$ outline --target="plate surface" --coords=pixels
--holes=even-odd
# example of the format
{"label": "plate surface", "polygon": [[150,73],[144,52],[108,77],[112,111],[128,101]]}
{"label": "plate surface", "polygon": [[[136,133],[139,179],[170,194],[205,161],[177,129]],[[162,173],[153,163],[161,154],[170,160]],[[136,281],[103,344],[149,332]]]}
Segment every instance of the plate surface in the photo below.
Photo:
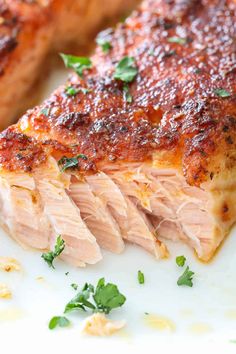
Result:
{"label": "plate surface", "polygon": [[[190,348],[191,352],[198,352],[201,347],[206,350],[207,346],[214,347],[216,352],[221,352],[227,348],[227,352],[236,352],[236,320],[236,259],[235,255],[236,245],[236,230],[233,230],[214,260],[208,264],[201,264],[186,246],[178,244],[169,244],[171,256],[168,260],[157,261],[146,252],[135,246],[127,245],[125,252],[119,256],[104,252],[104,258],[99,264],[81,269],[76,269],[65,264],[60,261],[56,261],[56,270],[49,269],[38,251],[26,251],[19,246],[2,231],[0,231],[0,256],[7,256],[16,258],[22,264],[22,272],[0,273],[0,282],[5,283],[11,288],[13,295],[12,300],[0,300],[0,327],[1,349],[6,347],[8,354],[22,348],[27,352],[44,352],[48,353],[50,348],[56,348],[57,352],[64,352],[71,348],[79,353],[83,349],[99,352],[114,352],[129,348],[129,352],[143,352],[150,348],[165,348],[165,352],[169,349],[173,352],[188,352],[181,350]],[[126,328],[116,335],[108,338],[93,338],[80,335],[82,322],[86,316],[78,313],[69,316],[73,324],[70,328],[58,329],[51,331],[47,328],[49,319],[53,316],[62,314],[65,305],[76,293],[69,284],[76,283],[81,286],[86,282],[96,283],[100,277],[104,277],[108,281],[116,283],[127,298],[126,305],[110,314],[112,319],[124,319],[128,322]],[[194,287],[177,287],[176,281],[184,270],[175,265],[175,256],[185,254],[187,263],[194,272]],[[64,70],[58,70],[52,74],[45,91],[45,97],[64,80],[67,74]],[[137,280],[137,273],[140,269],[145,275],[145,285],[140,285]],[[161,318],[171,329],[160,329],[156,321]]]}

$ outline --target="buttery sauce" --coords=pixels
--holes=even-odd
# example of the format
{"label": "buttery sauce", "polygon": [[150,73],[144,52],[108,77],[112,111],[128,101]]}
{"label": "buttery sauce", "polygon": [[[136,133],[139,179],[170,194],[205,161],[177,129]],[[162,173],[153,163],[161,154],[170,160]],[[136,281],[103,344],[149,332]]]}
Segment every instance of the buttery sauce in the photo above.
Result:
{"label": "buttery sauce", "polygon": [[144,317],[144,321],[147,326],[153,329],[160,330],[158,331],[163,331],[167,330],[171,332],[175,331],[176,327],[173,321],[172,321],[166,317],[157,315],[149,314],[145,314]]}
{"label": "buttery sauce", "polygon": [[189,326],[189,331],[194,334],[206,334],[212,331],[212,327],[209,324],[205,323],[195,323]]}

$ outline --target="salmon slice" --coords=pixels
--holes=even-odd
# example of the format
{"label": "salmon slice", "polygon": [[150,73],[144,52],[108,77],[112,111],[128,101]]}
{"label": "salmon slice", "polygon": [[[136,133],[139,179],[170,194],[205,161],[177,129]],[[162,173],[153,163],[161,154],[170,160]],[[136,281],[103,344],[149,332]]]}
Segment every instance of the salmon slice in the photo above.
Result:
{"label": "salmon slice", "polygon": [[[4,196],[1,201],[2,221],[8,213],[10,231],[17,240],[14,227],[17,213],[14,208],[15,199],[9,199],[16,175],[33,177],[39,207],[38,218],[41,214],[50,222],[49,241],[50,246],[59,231],[65,239],[67,247],[66,258],[76,260],[82,265],[97,262],[101,257],[98,244],[115,251],[123,247],[121,237],[125,240],[138,244],[160,259],[169,253],[164,243],[166,239],[188,243],[202,261],[210,260],[236,221],[236,78],[235,74],[236,16],[236,2],[228,0],[180,1],[148,0],[143,2],[138,10],[116,29],[109,31],[110,49],[105,53],[99,45],[91,59],[92,67],[83,71],[83,76],[71,75],[65,85],[60,86],[42,105],[29,111],[15,124],[0,134],[0,176],[4,181],[4,175],[8,174],[8,188],[3,184],[1,195],[6,193],[9,204],[4,204]],[[74,94],[68,95],[68,87],[73,88]],[[31,206],[32,213],[37,213]]]}
{"label": "salmon slice", "polygon": [[[68,187],[68,181],[67,177],[63,182],[57,163],[54,159],[50,159],[45,169],[39,169],[35,172],[34,176],[36,183],[36,187],[40,194],[44,209],[44,213],[48,218],[52,227],[54,235],[61,235],[62,239],[66,242],[66,248],[63,255],[66,255],[73,260],[72,264],[80,265],[80,262],[84,263],[93,264],[101,260],[101,254],[95,238],[82,220],[79,210],[76,205],[66,192],[66,188]],[[55,241],[55,237],[53,237],[51,247],[53,248]]]}
{"label": "salmon slice", "polygon": [[7,173],[2,175],[0,181],[1,188],[0,195],[0,201],[2,214],[1,215],[1,222],[12,234],[15,239],[24,246],[40,249],[45,249],[49,247],[49,240],[51,232],[49,223],[46,216],[43,213],[42,205],[41,205],[38,193],[35,189],[35,183],[33,178],[29,175],[20,173],[10,174]]}
{"label": "salmon slice", "polygon": [[45,65],[47,55],[52,52],[64,51],[69,48],[75,50],[86,44],[90,43],[95,32],[99,28],[110,19],[119,16],[134,7],[138,1],[136,0],[115,0],[111,1],[97,0],[51,0],[47,1],[43,0],[35,1],[1,0],[0,7],[0,71],[1,75],[0,86],[0,129],[4,128],[12,122],[18,114],[33,104],[32,93],[32,87],[42,72],[42,69]]}
{"label": "salmon slice", "polygon": [[121,253],[124,248],[124,242],[123,242],[119,226],[114,219],[105,202],[93,193],[88,183],[81,181],[74,177],[70,185],[69,190],[69,194],[71,198],[75,203],[78,207],[81,213],[82,218],[95,237],[99,245],[104,248],[115,253]]}
{"label": "salmon slice", "polygon": [[154,230],[150,230],[151,224],[142,211],[137,209],[135,205],[129,197],[128,198],[124,196],[121,190],[108,175],[100,171],[98,174],[91,175],[86,177],[87,181],[96,195],[104,201],[107,205],[118,224],[123,238],[131,243],[135,243],[141,246],[158,258],[163,258],[167,256],[167,251],[164,245],[158,240],[158,236],[154,234]]}

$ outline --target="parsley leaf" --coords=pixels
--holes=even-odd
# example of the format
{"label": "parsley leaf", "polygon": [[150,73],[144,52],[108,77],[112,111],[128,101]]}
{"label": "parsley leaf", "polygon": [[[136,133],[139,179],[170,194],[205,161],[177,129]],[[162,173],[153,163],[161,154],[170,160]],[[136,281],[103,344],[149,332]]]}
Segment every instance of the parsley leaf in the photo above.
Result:
{"label": "parsley leaf", "polygon": [[99,33],[96,38],[96,43],[101,47],[103,52],[106,53],[110,52],[109,51],[112,47],[111,43],[113,30],[112,28],[107,28],[107,29]]}
{"label": "parsley leaf", "polygon": [[217,96],[224,98],[226,98],[231,96],[230,92],[229,92],[226,90],[222,88],[218,88],[220,89],[215,89],[214,92]]}
{"label": "parsley leaf", "polygon": [[70,158],[64,156],[58,161],[58,165],[61,166],[61,172],[64,172],[66,169],[79,167],[79,159],[82,158],[83,160],[87,160],[88,159],[86,155],[82,154],[80,154],[74,157]]}
{"label": "parsley leaf", "polygon": [[[105,284],[105,279],[101,278],[97,284],[96,289],[94,289],[93,285],[86,283],[80,292],[67,304],[65,308],[64,313],[70,312],[74,310],[81,310],[85,311],[89,309],[93,311],[103,312],[107,314],[113,309],[122,306],[126,300],[125,296],[120,293],[116,285],[109,283]],[[95,303],[90,302],[91,296]]]}
{"label": "parsley leaf", "polygon": [[138,72],[138,70],[136,66],[133,64],[135,64],[134,59],[133,57],[128,57],[126,56],[118,63],[115,69],[114,78],[122,81],[128,83],[132,82],[136,76]]}
{"label": "parsley leaf", "polygon": [[72,86],[68,86],[67,88],[66,86],[65,92],[67,96],[74,96],[80,91]]}
{"label": "parsley leaf", "polygon": [[72,283],[71,286],[74,290],[77,290],[78,289],[78,285],[74,283]]}
{"label": "parsley leaf", "polygon": [[144,284],[145,280],[144,274],[139,270],[138,273],[138,278],[139,284]]}
{"label": "parsley leaf", "polygon": [[123,87],[123,92],[124,98],[126,102],[131,103],[133,100],[132,95],[130,93],[129,88],[127,84],[126,83]]}
{"label": "parsley leaf", "polygon": [[109,51],[112,47],[111,43],[104,38],[98,37],[97,36],[96,43],[103,49],[101,50],[105,53],[108,53]]}
{"label": "parsley leaf", "polygon": [[169,43],[175,43],[183,45],[187,43],[187,38],[183,38],[175,36],[171,37],[170,37],[167,39]]}
{"label": "parsley leaf", "polygon": [[186,261],[186,260],[185,256],[181,255],[183,256],[177,256],[176,259],[176,263],[179,267],[183,267]]}
{"label": "parsley leaf", "polygon": [[72,312],[70,311],[77,310],[81,310],[86,311],[86,308],[91,308],[89,309],[95,310],[95,305],[88,301],[90,299],[91,293],[95,292],[94,291],[94,287],[90,284],[86,283],[80,292],[74,297],[72,299],[66,306],[64,312],[65,313]]}
{"label": "parsley leaf", "polygon": [[88,94],[86,93],[90,92],[90,90],[86,88],[76,88],[72,86],[68,86],[65,88],[65,92],[67,96],[74,96],[80,92],[80,91],[84,94]]}
{"label": "parsley leaf", "polygon": [[67,68],[71,68],[81,77],[83,76],[83,72],[85,69],[89,69],[92,67],[92,63],[90,59],[86,57],[79,57],[71,55],[67,55],[62,53],[60,55],[63,60],[65,65]]}
{"label": "parsley leaf", "polygon": [[191,287],[193,286],[192,278],[194,274],[195,273],[189,270],[189,266],[187,266],[187,267],[182,275],[178,278],[177,283],[177,285],[181,286],[184,285]]}
{"label": "parsley leaf", "polygon": [[113,309],[121,306],[125,303],[126,299],[124,295],[120,293],[117,286],[111,283],[109,283],[105,284],[105,279],[101,278],[98,282],[93,298],[97,306],[97,310],[100,312],[105,312],[103,313],[107,314]]}
{"label": "parsley leaf", "polygon": [[41,257],[42,257],[49,266],[55,269],[54,265],[53,264],[54,259],[60,255],[63,251],[65,247],[65,242],[61,237],[61,235],[60,234],[57,238],[55,248],[54,246],[54,251],[51,251],[47,253],[43,253]]}
{"label": "parsley leaf", "polygon": [[48,326],[51,330],[57,327],[57,326],[62,327],[66,327],[70,325],[70,322],[66,317],[62,316],[56,316],[54,317],[53,317],[50,321]]}

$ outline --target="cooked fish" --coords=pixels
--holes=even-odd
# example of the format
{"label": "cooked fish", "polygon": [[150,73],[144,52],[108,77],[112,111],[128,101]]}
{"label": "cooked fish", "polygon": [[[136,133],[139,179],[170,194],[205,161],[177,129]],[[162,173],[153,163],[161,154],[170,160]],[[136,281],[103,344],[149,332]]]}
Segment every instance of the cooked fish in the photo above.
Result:
{"label": "cooked fish", "polygon": [[23,110],[30,101],[32,94],[32,86],[41,71],[46,56],[49,52],[65,50],[67,48],[75,48],[85,43],[102,23],[112,17],[120,15],[132,8],[137,2],[137,0],[115,0],[111,1],[105,0],[39,0],[35,1],[15,0],[0,0],[0,72],[1,76],[0,83],[0,129],[4,128],[11,123],[20,110]]}
{"label": "cooked fish", "polygon": [[[92,58],[92,68],[83,71],[83,78],[73,73],[65,85],[60,87],[40,106],[28,111],[17,124],[6,129],[0,136],[1,185],[0,192],[1,220],[12,236],[21,243],[38,248],[50,248],[57,234],[61,234],[67,244],[66,259],[77,265],[96,262],[101,259],[99,245],[119,254],[124,248],[123,240],[138,244],[158,258],[169,256],[164,240],[183,241],[193,248],[200,259],[208,261],[229,232],[236,219],[236,56],[236,5],[234,1],[221,0],[181,1],[148,0],[143,2],[139,9],[114,31],[109,33],[110,50],[105,53],[99,46]],[[124,57],[136,67],[137,75],[128,83],[114,77],[117,66]],[[68,87],[74,88],[73,94],[68,96]]]}

